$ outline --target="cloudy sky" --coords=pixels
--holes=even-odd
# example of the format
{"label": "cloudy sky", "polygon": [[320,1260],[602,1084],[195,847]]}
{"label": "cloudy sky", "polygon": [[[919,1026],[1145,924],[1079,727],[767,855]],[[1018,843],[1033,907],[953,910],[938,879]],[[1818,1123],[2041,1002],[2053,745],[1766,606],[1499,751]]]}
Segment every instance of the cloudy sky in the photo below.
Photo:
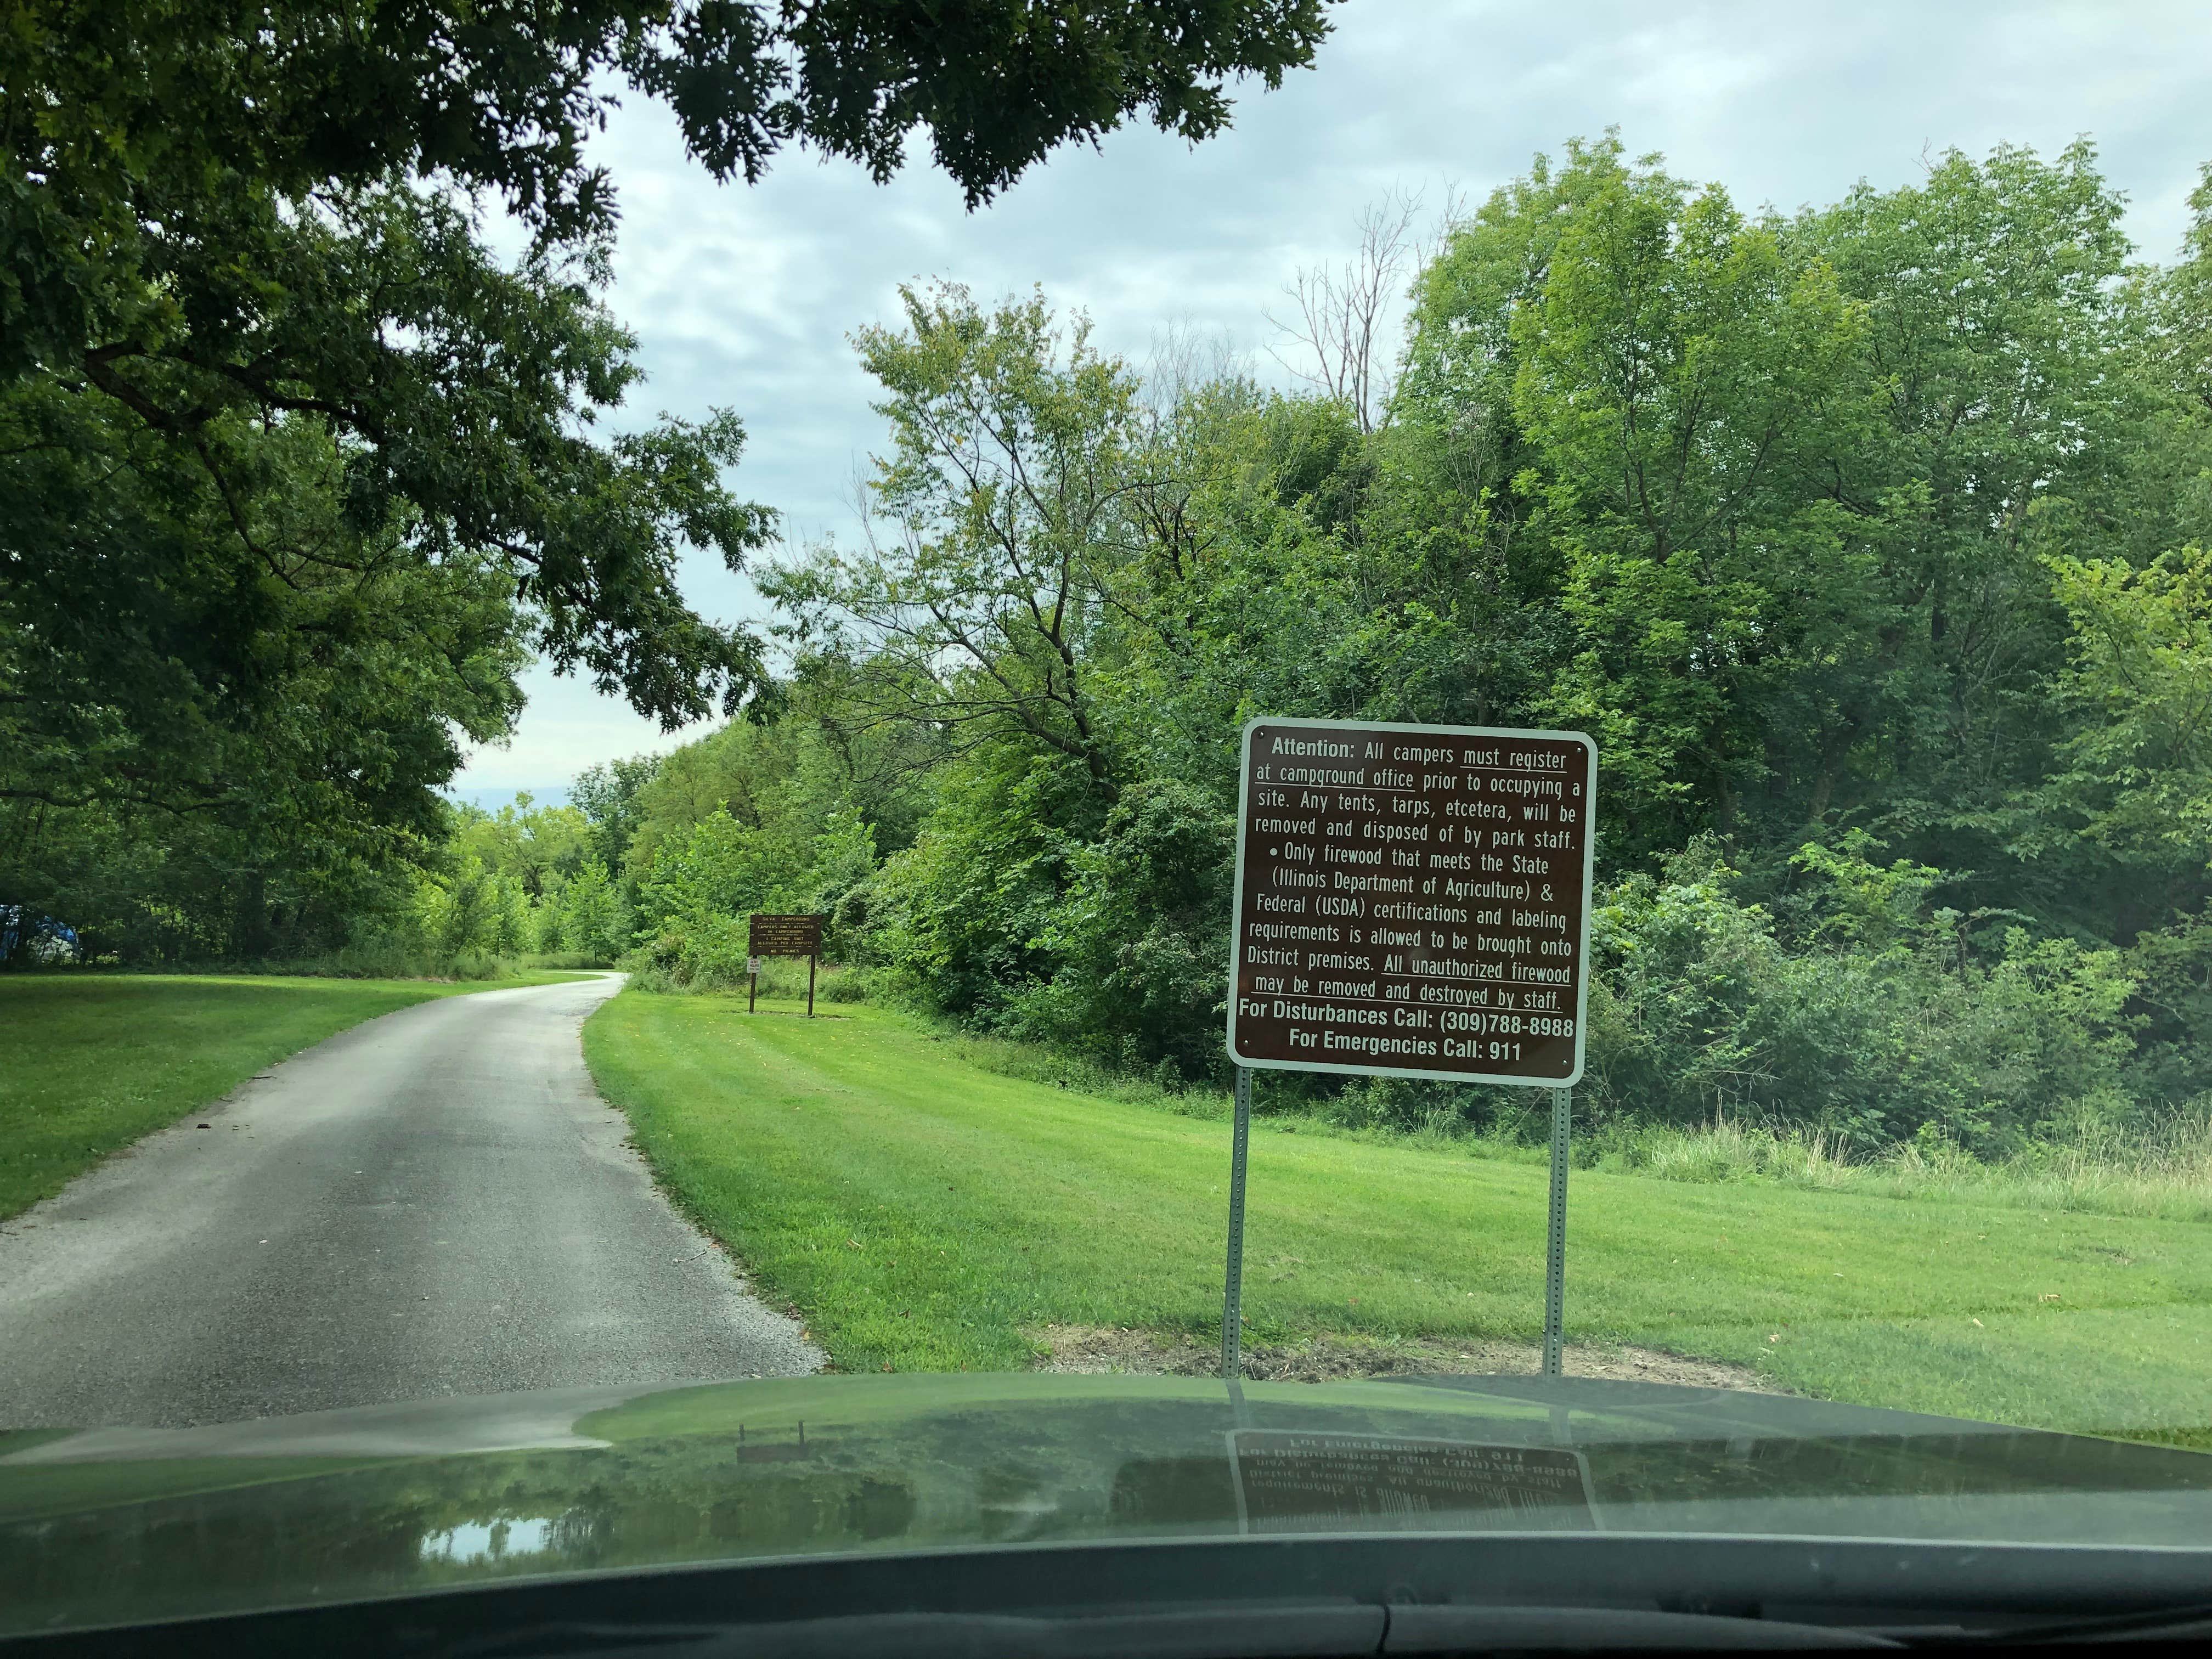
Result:
{"label": "cloudy sky", "polygon": [[[851,478],[882,431],[846,336],[855,325],[891,316],[902,281],[949,276],[989,297],[1041,283],[1054,301],[1088,310],[1104,347],[1142,362],[1170,326],[1227,337],[1271,374],[1283,286],[1301,268],[1346,257],[1360,209],[1393,190],[1418,192],[1433,210],[1455,190],[1476,201],[1564,138],[1618,125],[1632,152],[1662,151],[1678,174],[1723,182],[1740,202],[1791,208],[1832,199],[1862,178],[1887,187],[1915,178],[1929,151],[2022,143],[2048,153],[2087,133],[2131,204],[2130,229],[2146,258],[2171,258],[2199,162],[2212,159],[2212,6],[2133,0],[2045,5],[1976,0],[1499,4],[1480,0],[1346,0],[1316,67],[1272,94],[1247,91],[1231,132],[1197,149],[1137,129],[1059,156],[975,216],[945,178],[919,166],[884,188],[851,166],[790,154],[761,186],[718,186],[688,161],[665,112],[638,98],[616,117],[598,152],[617,181],[624,220],[611,307],[637,332],[649,381],[632,400],[637,418],[734,408],[751,434],[735,486],[780,511],[791,540],[849,532]],[[555,793],[585,765],[678,742],[582,682],[531,674],[531,703],[510,745],[474,754],[456,789],[478,799],[521,788]],[[684,574],[694,605],[726,621],[760,614],[747,585],[700,558]]]}

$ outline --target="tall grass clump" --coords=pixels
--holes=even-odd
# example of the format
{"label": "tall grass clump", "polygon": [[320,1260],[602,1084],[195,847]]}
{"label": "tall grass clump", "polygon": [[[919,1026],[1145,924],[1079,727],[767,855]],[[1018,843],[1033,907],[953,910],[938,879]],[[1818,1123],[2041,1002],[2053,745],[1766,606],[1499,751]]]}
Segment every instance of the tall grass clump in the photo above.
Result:
{"label": "tall grass clump", "polygon": [[[656,994],[743,994],[750,982],[743,952],[687,949],[680,952],[660,952],[649,945],[623,959],[632,988]],[[869,970],[826,962],[820,964],[814,986],[817,1004],[854,1004],[878,1000],[878,988]],[[760,998],[804,1000],[807,995],[808,966],[805,958],[763,957],[757,990]]]}
{"label": "tall grass clump", "polygon": [[530,969],[591,965],[476,950],[444,953],[402,939],[376,938],[324,952],[273,959],[216,958],[204,961],[184,960],[160,966],[164,974],[247,974],[269,976],[343,979],[418,980],[474,982],[505,979]]}
{"label": "tall grass clump", "polygon": [[1848,1142],[1824,1130],[1720,1120],[1692,1126],[1614,1123],[1589,1137],[1587,1159],[1598,1166],[1662,1180],[1705,1183],[1755,1182],[1919,1200],[1946,1200],[2191,1221],[2212,1220],[2212,1103],[2199,1102],[2155,1127],[2128,1132],[2092,1131],[2064,1142],[2033,1142],[1999,1158],[1980,1158],[1947,1137],[1931,1132],[1857,1155]]}

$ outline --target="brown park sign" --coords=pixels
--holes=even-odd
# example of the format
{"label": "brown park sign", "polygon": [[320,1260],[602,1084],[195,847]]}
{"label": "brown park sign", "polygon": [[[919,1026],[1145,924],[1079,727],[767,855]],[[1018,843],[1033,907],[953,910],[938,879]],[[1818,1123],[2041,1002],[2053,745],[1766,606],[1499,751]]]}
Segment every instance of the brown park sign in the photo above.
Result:
{"label": "brown park sign", "polygon": [[811,957],[820,954],[823,917],[815,914],[778,915],[756,914],[750,918],[749,953],[753,956]]}
{"label": "brown park sign", "polygon": [[1260,718],[1245,727],[1227,1048],[1237,1066],[1568,1087],[1583,1075],[1595,748],[1577,732]]}

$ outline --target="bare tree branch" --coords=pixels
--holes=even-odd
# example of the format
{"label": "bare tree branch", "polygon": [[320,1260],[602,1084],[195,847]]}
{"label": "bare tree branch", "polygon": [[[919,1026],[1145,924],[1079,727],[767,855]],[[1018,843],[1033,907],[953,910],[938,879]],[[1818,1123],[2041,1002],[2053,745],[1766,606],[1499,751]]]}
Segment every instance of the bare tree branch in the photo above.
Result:
{"label": "bare tree branch", "polygon": [[1267,313],[1267,319],[1293,343],[1293,358],[1270,349],[1283,368],[1351,408],[1363,434],[1373,432],[1386,416],[1390,384],[1389,307],[1399,294],[1401,275],[1418,249],[1414,233],[1421,198],[1394,188],[1358,216],[1358,252],[1341,266],[1301,270],[1285,293],[1297,309],[1288,319]]}

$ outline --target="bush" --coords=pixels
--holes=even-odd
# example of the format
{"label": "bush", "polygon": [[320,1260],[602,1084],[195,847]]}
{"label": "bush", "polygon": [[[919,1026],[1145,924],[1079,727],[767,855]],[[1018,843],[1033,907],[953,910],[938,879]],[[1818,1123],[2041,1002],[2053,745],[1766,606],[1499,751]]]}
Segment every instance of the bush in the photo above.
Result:
{"label": "bush", "polygon": [[611,881],[605,865],[596,857],[586,856],[572,877],[550,878],[537,915],[540,951],[580,956],[593,965],[606,965],[623,952],[629,931],[629,921],[622,895]]}
{"label": "bush", "polygon": [[817,989],[817,1000],[823,1002],[844,1005],[862,1004],[889,1000],[876,985],[877,975],[866,969],[847,967],[831,967],[825,964]]}
{"label": "bush", "polygon": [[[1585,1076],[1577,1109],[1590,1125],[1763,1123],[1808,1134],[1814,1164],[1836,1145],[1873,1149],[1928,1134],[1983,1159],[2142,1123],[2206,1085],[2203,1033],[2212,1030],[2212,927],[2188,919],[2125,950],[2028,929],[2008,911],[1960,912],[1938,902],[1954,878],[1912,860],[1881,860],[1880,845],[1856,831],[1834,846],[1807,843],[1790,860],[1772,907],[1749,902],[1716,843],[1698,841],[1652,874],[1629,875],[1601,894],[1594,915]],[[1169,780],[1137,782],[1087,831],[1063,768],[1041,761],[1026,771],[956,773],[922,838],[843,897],[839,921],[870,965],[876,994],[907,999],[980,1031],[1051,1045],[1122,1074],[1225,1082],[1220,1041],[1232,850],[1230,817],[1205,790]],[[1271,1111],[1304,1111],[1354,1130],[1449,1136],[1541,1134],[1528,1091],[1413,1079],[1305,1077],[1270,1091]]]}
{"label": "bush", "polygon": [[746,982],[750,919],[756,912],[826,915],[825,940],[836,949],[839,916],[854,908],[854,890],[861,887],[874,866],[872,833],[849,808],[831,811],[819,832],[796,839],[739,824],[724,805],[694,824],[682,843],[661,848],[640,890],[638,909],[643,942],[629,958],[632,966],[650,976],[641,983],[703,991],[738,989]]}
{"label": "bush", "polygon": [[951,1014],[979,1029],[1005,1029],[1012,1009],[1030,990],[1051,977],[1053,957],[1041,939],[1066,901],[1071,857],[1079,854],[1085,833],[1095,833],[1102,814],[1093,781],[1066,757],[1000,756],[998,764],[950,767],[938,779],[935,811],[918,838],[851,891],[838,907],[846,959],[883,971],[882,982],[925,1010]]}
{"label": "bush", "polygon": [[[625,960],[632,988],[656,994],[743,994],[749,988],[744,951],[747,918],[712,931],[716,934],[702,943],[696,933],[664,933]],[[877,1000],[878,973],[823,963],[817,975],[817,1003],[859,1003]],[[805,958],[763,957],[758,980],[757,993],[763,997],[804,1000],[807,993],[807,963]]]}
{"label": "bush", "polygon": [[1810,881],[1799,902],[1795,949],[1780,937],[1770,912],[1734,896],[1735,876],[1710,845],[1693,846],[1657,878],[1631,877],[1607,893],[1595,915],[1588,1096],[1596,1115],[1682,1124],[1746,1118],[1812,1129],[1871,1146],[1929,1132],[1977,1153],[1994,1154],[2147,1110],[2128,1087],[2136,1019],[2127,1008],[2137,982],[2122,953],[2006,926],[1975,937],[1967,917],[1929,903],[1942,872],[1902,861],[1879,868],[1863,841],[1840,850],[1808,846],[1796,860]]}
{"label": "bush", "polygon": [[522,959],[518,965],[526,969],[554,971],[604,969],[613,965],[608,959],[588,952],[552,951],[537,952]]}
{"label": "bush", "polygon": [[1227,939],[1235,820],[1211,795],[1189,785],[1170,781],[1133,785],[1121,794],[1099,841],[1074,855],[1071,890],[1048,914],[1037,941],[1053,957],[1050,974],[1013,998],[1006,1023],[1008,1032],[1078,1048],[1132,1071],[1164,1072],[1176,1080],[1224,1078],[1228,1068],[1220,1036],[1227,993]]}
{"label": "bush", "polygon": [[249,973],[265,975],[358,979],[417,979],[474,981],[512,977],[525,966],[561,966],[532,958],[523,961],[495,953],[471,951],[444,959],[398,940],[385,939],[347,945],[333,952],[264,961],[183,962],[164,966],[161,971],[183,973],[205,972]]}
{"label": "bush", "polygon": [[1953,1200],[2032,1208],[2151,1216],[2188,1221],[2212,1220],[2212,1098],[2205,1098],[2125,1135],[2102,1132],[2067,1141],[2033,1140],[2003,1158],[1980,1159],[1930,1125],[1905,1140],[1860,1155],[1850,1144],[1819,1130],[1729,1121],[1685,1127],[1652,1124],[1609,1124],[1577,1147],[1601,1167],[1688,1182],[1760,1182],[1920,1200]]}

